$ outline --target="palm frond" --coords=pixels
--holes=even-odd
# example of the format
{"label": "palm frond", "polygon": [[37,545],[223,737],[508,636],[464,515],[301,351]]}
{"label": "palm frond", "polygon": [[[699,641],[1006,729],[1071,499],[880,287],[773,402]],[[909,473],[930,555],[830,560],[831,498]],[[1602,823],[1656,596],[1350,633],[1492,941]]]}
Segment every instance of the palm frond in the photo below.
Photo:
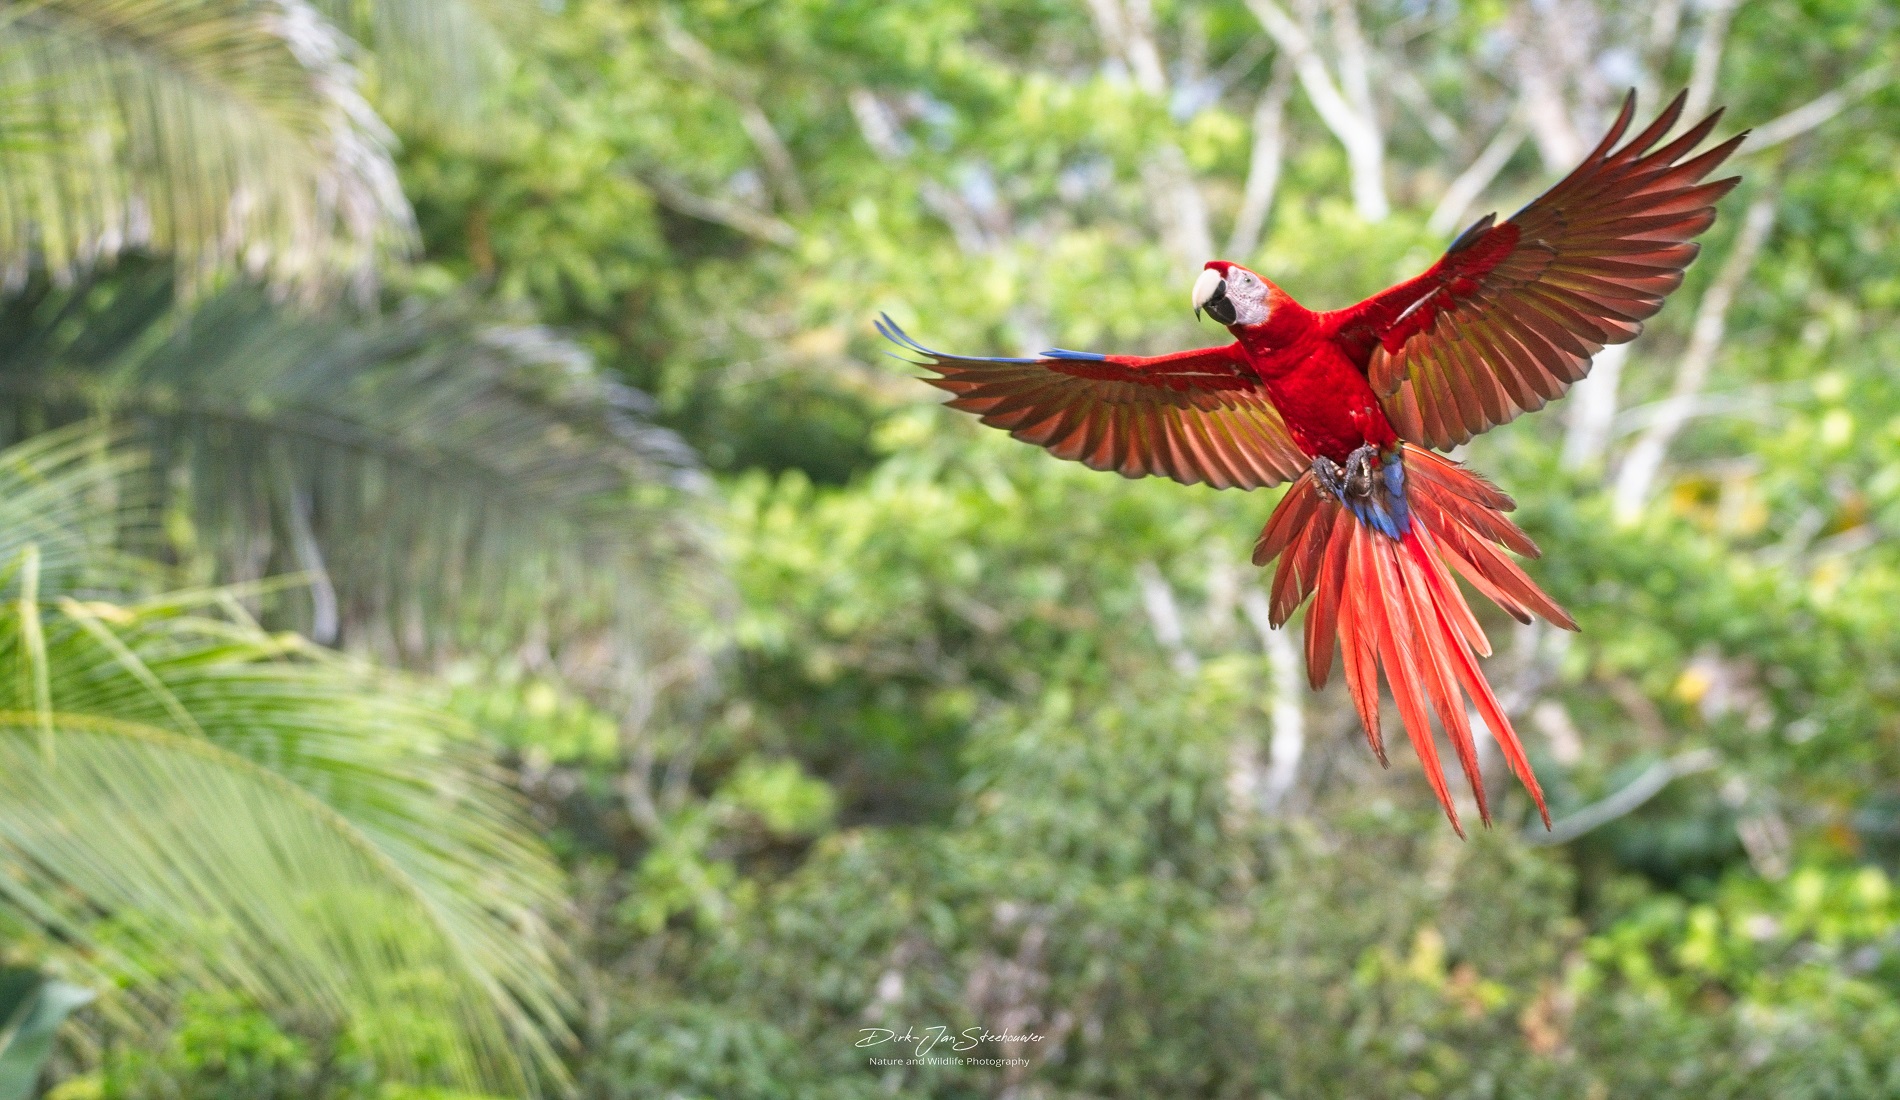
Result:
{"label": "palm frond", "polygon": [[62,277],[123,251],[144,248],[171,254],[187,292],[201,289],[232,268],[314,295],[346,282],[366,291],[380,258],[408,248],[414,223],[390,157],[391,136],[361,94],[348,39],[307,0],[13,0],[0,6],[0,122],[11,134],[0,148],[0,272],[16,287],[35,261]]}
{"label": "palm frond", "polygon": [[[472,739],[398,683],[249,625],[193,612],[207,594],[121,605],[63,597],[42,609],[53,752],[41,751],[41,721],[13,678],[0,678],[0,925],[35,935],[68,975],[95,987],[161,988],[167,982],[236,990],[267,1005],[323,1012],[350,1029],[395,1073],[515,1094],[554,1073],[567,1004],[542,923],[560,902],[560,876],[507,791],[481,764]],[[0,618],[0,668],[18,666],[25,643],[21,617]],[[387,1026],[406,1015],[452,1022],[448,1038],[420,1050],[414,1028]]]}
{"label": "palm frond", "polygon": [[313,578],[310,617],[300,622],[322,640],[351,642],[414,660],[470,644],[504,647],[551,626],[621,628],[623,642],[664,622],[667,590],[685,564],[703,560],[703,541],[685,505],[699,476],[683,443],[650,423],[644,397],[604,376],[577,347],[538,327],[497,323],[462,305],[417,308],[356,324],[284,313],[254,290],[222,293],[177,316],[165,279],[125,276],[69,292],[41,290],[0,306],[0,385],[15,438],[38,425],[108,415],[154,455],[173,535],[220,564],[219,579],[240,582],[293,571]]}
{"label": "palm frond", "polygon": [[365,47],[361,64],[378,110],[405,132],[432,132],[460,138],[479,137],[479,124],[513,60],[504,36],[523,27],[533,15],[531,4],[518,0],[312,0],[327,17]]}
{"label": "palm frond", "polygon": [[96,589],[139,588],[150,571],[117,551],[122,541],[147,541],[157,530],[157,516],[145,487],[146,479],[132,476],[144,468],[143,456],[98,424],[82,422],[34,435],[0,452],[0,583],[17,583],[29,546],[38,557],[38,585],[43,598]]}

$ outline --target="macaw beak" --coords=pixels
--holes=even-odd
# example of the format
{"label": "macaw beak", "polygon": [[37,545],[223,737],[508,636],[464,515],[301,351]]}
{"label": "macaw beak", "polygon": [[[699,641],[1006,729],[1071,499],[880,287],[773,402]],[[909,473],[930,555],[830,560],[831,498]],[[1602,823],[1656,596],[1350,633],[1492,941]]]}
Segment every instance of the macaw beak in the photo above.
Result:
{"label": "macaw beak", "polygon": [[1238,318],[1232,302],[1226,296],[1226,281],[1219,271],[1210,268],[1203,271],[1194,283],[1191,294],[1192,303],[1197,320],[1203,312],[1224,325],[1233,325]]}

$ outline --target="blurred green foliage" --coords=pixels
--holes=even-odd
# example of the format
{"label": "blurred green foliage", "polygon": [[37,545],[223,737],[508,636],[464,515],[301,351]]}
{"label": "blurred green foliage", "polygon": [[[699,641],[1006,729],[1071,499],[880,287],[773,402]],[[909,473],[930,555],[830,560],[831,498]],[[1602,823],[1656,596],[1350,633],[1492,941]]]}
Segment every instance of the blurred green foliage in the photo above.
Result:
{"label": "blurred green foliage", "polygon": [[[325,1029],[321,1022],[280,1018],[232,996],[190,995],[180,1001],[167,1044],[155,1050],[136,1047],[108,1052],[99,1071],[62,1082],[48,1093],[49,1100],[165,1100],[186,1096],[207,1100],[250,1100],[293,1096],[319,1100],[484,1100],[476,1094],[386,1082],[358,1036]],[[383,1021],[385,1025],[414,1029],[424,1045],[431,1040],[429,1020]]]}

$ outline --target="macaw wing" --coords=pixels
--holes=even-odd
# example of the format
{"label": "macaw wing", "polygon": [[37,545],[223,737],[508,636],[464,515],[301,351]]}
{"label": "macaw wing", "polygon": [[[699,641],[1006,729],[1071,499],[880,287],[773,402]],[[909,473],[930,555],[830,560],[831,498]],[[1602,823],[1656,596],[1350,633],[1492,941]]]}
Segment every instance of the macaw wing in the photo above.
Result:
{"label": "macaw wing", "polygon": [[954,395],[948,406],[976,414],[981,421],[1070,460],[1127,477],[1164,476],[1186,484],[1206,483],[1217,488],[1262,488],[1298,477],[1309,465],[1235,345],[1151,357],[1113,356],[1056,349],[1035,358],[987,358],[952,356],[920,346],[885,316],[876,327],[883,336],[930,361],[922,364],[941,375],[926,381]]}
{"label": "macaw wing", "polygon": [[1606,137],[1569,176],[1500,225],[1489,215],[1465,231],[1431,270],[1354,308],[1341,334],[1368,347],[1367,374],[1401,436],[1416,443],[1445,450],[1557,398],[1589,371],[1592,357],[1607,345],[1632,341],[1680,283],[1700,247],[1691,241],[1715,221],[1714,203],[1739,183],[1739,177],[1700,182],[1735,150],[1745,133],[1690,157],[1720,118],[1719,110],[1665,145],[1651,150],[1683,113],[1684,96],[1680,94],[1643,133],[1616,149],[1634,114],[1633,92]]}

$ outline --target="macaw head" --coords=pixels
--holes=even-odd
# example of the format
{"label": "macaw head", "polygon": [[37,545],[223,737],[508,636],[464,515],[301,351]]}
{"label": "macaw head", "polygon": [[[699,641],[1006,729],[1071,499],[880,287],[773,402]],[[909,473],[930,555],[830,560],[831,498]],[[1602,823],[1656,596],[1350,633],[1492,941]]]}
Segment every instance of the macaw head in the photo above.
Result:
{"label": "macaw head", "polygon": [[1286,297],[1280,289],[1251,270],[1227,261],[1216,260],[1208,263],[1192,287],[1192,304],[1197,317],[1204,311],[1215,320],[1229,327],[1250,327],[1264,324],[1275,309]]}

